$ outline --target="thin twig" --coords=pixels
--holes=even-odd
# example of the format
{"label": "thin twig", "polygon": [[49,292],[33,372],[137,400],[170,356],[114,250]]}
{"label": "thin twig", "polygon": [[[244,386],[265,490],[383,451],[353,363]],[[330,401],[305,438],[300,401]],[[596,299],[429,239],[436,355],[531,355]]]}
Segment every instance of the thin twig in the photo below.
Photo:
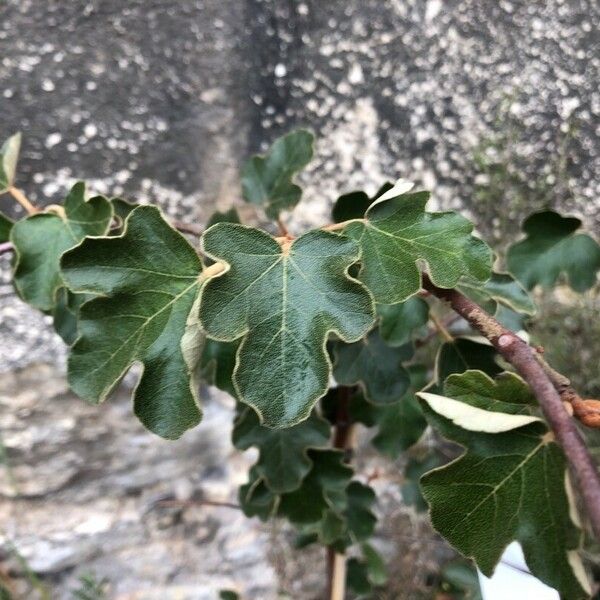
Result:
{"label": "thin twig", "polygon": [[289,233],[288,229],[286,225],[280,217],[279,218],[278,216],[276,221],[279,229],[280,235],[285,237],[289,237]]}
{"label": "thin twig", "polygon": [[[428,343],[430,340],[439,335],[439,330],[435,327],[431,327],[423,337],[415,340],[415,347],[421,347]],[[461,319],[460,315],[456,314],[451,314],[442,321],[443,325],[450,335],[449,328],[457,321]]]}
{"label": "thin twig", "polygon": [[337,231],[345,228],[349,224],[353,222],[364,222],[366,219],[352,219],[346,221],[324,225],[319,229],[326,231]]}
{"label": "thin twig", "polygon": [[343,554],[335,553],[333,557],[333,570],[332,568],[333,576],[331,586],[330,600],[344,600],[345,596],[346,578],[346,556]]}
{"label": "thin twig", "polygon": [[579,488],[593,531],[600,540],[600,477],[596,466],[573,420],[566,411],[560,396],[547,373],[537,360],[536,351],[515,334],[502,326],[498,321],[469,299],[455,290],[438,288],[424,275],[423,287],[442,300],[447,301],[453,309],[489,340],[501,355],[512,364],[529,385],[538,400],[547,421],[563,450]]}
{"label": "thin twig", "polygon": [[200,236],[204,233],[204,228],[200,226],[192,224],[182,222],[178,221],[171,221],[174,228],[183,233],[186,233],[191,235]]}
{"label": "thin twig", "polygon": [[31,215],[37,213],[38,209],[32,204],[21,190],[12,186],[6,191],[26,210],[26,212]]}
{"label": "thin twig", "polygon": [[429,317],[436,331],[444,340],[444,341],[452,343],[454,341],[454,337],[451,335],[442,321],[432,312],[430,312]]}
{"label": "thin twig", "polygon": [[225,263],[221,262],[217,262],[203,269],[198,278],[202,281],[209,279],[225,271],[226,267]]}

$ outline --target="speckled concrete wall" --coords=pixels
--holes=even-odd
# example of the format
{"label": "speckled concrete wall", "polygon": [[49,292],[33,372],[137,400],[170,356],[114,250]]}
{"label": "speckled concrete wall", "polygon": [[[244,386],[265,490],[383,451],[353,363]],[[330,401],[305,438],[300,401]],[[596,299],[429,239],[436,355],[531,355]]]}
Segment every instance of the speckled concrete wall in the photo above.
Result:
{"label": "speckled concrete wall", "polygon": [[[39,205],[58,201],[75,178],[87,179],[94,190],[162,204],[169,214],[202,219],[217,205],[223,207],[238,201],[237,171],[242,158],[295,125],[309,126],[319,134],[316,161],[302,177],[308,201],[294,214],[295,226],[323,221],[336,194],[361,186],[374,191],[384,178],[409,177],[434,190],[434,204],[445,207],[465,206],[482,219],[484,231],[511,206],[480,207],[472,196],[474,185],[486,184],[474,167],[473,150],[492,132],[509,126],[497,116],[507,96],[514,98],[504,119],[520,132],[512,143],[519,178],[554,184],[550,168],[564,147],[565,131],[573,128],[562,189],[525,198],[531,210],[550,204],[584,215],[591,226],[600,224],[599,182],[600,62],[600,5],[592,0],[517,1],[513,0],[303,0],[205,0],[201,1],[107,0],[6,0],[0,4],[0,138],[20,128],[25,136],[19,183]],[[62,345],[43,318],[22,305],[11,293],[8,281],[9,262],[2,258],[0,293],[0,370],[29,361],[62,360]],[[9,200],[0,197],[0,210],[9,208]]]}

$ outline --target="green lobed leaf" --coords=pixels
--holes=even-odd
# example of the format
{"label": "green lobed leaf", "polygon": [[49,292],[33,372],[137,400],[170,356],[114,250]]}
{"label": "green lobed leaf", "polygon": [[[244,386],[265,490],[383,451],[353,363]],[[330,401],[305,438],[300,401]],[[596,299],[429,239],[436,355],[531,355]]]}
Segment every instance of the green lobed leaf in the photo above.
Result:
{"label": "green lobed leaf", "polygon": [[239,413],[235,423],[232,436],[235,447],[244,451],[255,445],[259,450],[259,457],[255,467],[257,475],[261,477],[270,490],[278,494],[290,492],[299,488],[304,478],[311,469],[312,463],[307,454],[310,448],[325,448],[329,445],[330,429],[329,423],[314,413],[304,421],[292,427],[284,429],[271,429],[261,425],[257,414],[251,407],[245,406]]}
{"label": "green lobed leaf", "polygon": [[263,479],[259,476],[255,467],[250,470],[249,477],[249,481],[245,484],[241,486],[238,495],[240,505],[245,515],[250,518],[257,516],[261,521],[266,521],[275,514],[279,498],[267,487]]}
{"label": "green lobed leaf", "polygon": [[493,272],[491,278],[484,283],[465,278],[461,279],[456,288],[491,314],[495,314],[499,303],[515,311],[530,315],[535,314],[536,308],[532,299],[525,289],[510,274]]}
{"label": "green lobed leaf", "polygon": [[377,427],[377,431],[371,441],[372,445],[383,454],[394,459],[417,442],[421,437],[427,425],[415,393],[424,388],[427,382],[427,368],[421,365],[412,365],[407,368],[410,378],[410,390],[400,400],[388,405],[374,405],[364,400],[361,394],[356,394],[350,399],[349,412],[353,421],[362,423],[368,427]]}
{"label": "green lobed leaf", "polygon": [[228,264],[224,274],[210,279],[203,289],[200,307],[200,321],[208,336],[219,341],[233,341],[243,337],[238,351],[233,381],[240,400],[252,406],[261,417],[263,424],[270,427],[289,427],[306,418],[317,400],[327,392],[331,366],[325,348],[328,333],[333,332],[346,342],[358,341],[371,327],[374,320],[372,299],[365,288],[347,275],[346,270],[358,259],[359,249],[353,241],[331,233],[314,230],[282,246],[273,238],[260,230],[229,223],[219,223],[207,230],[202,237],[204,252],[213,259]]}
{"label": "green lobed leaf", "polygon": [[526,235],[525,239],[513,245],[508,249],[507,260],[509,271],[515,275],[527,289],[532,289],[538,284],[545,288],[553,288],[562,272],[566,275],[569,284],[576,292],[583,292],[591,288],[597,281],[597,274],[600,269],[600,245],[591,237],[582,233],[574,233],[581,227],[581,220],[571,217],[563,217],[554,211],[543,211],[530,216],[523,222],[523,230]]}
{"label": "green lobed leaf", "polygon": [[[563,597],[575,600],[589,597],[589,587],[578,552],[581,540],[569,485],[564,455],[544,423],[538,417],[504,411],[506,407],[529,396],[524,388],[507,402],[506,385],[515,391],[516,380],[497,382],[498,397],[473,392],[481,380],[481,373],[466,372],[451,383],[471,391],[460,400],[420,392],[423,409],[429,422],[447,438],[463,446],[465,451],[460,458],[425,475],[421,480],[423,493],[429,505],[433,525],[447,540],[465,556],[472,557],[485,575],[490,576],[507,545],[516,539],[522,545],[527,563],[533,574],[548,585],[557,589]],[[446,394],[455,390],[451,385]]]}
{"label": "green lobed leaf", "polygon": [[307,476],[303,479],[301,487],[294,491],[281,496],[278,509],[278,514],[287,518],[294,524],[304,524],[319,523],[323,518],[327,518],[327,512],[333,509],[343,510],[346,505],[346,498],[345,491],[349,484],[353,473],[352,469],[344,464],[344,453],[337,450],[309,450],[308,455],[313,464]]}
{"label": "green lobed leaf", "polygon": [[377,520],[371,509],[376,497],[372,488],[357,481],[351,481],[345,488],[337,490],[331,496],[328,505],[323,508],[320,519],[307,522],[296,523],[305,539],[305,543],[318,541],[325,545],[333,546],[337,552],[344,552],[349,546],[369,538],[373,533]]}
{"label": "green lobed leaf", "polygon": [[101,402],[108,396],[134,362],[143,363],[144,370],[134,395],[134,409],[137,416],[148,429],[165,438],[175,439],[200,421],[201,412],[197,404],[197,388],[195,364],[200,358],[201,347],[200,330],[194,321],[198,312],[191,309],[197,303],[202,265],[195,251],[184,238],[167,223],[157,207],[141,206],[129,213],[122,236],[101,238],[88,238],[78,247],[65,254],[62,260],[62,276],[72,292],[97,294],[102,296],[85,303],[80,310],[79,338],[73,346],[69,360],[69,382],[75,393],[92,402]]}
{"label": "green lobed leaf", "polygon": [[373,587],[368,577],[368,568],[365,562],[358,559],[359,558],[352,557],[347,562],[346,582],[349,589],[360,597],[371,594]]}
{"label": "green lobed leaf", "polygon": [[377,417],[378,431],[371,441],[372,445],[380,452],[393,459],[397,458],[400,454],[412,446],[421,438],[426,427],[426,423],[417,398],[415,394],[425,386],[427,373],[426,368],[420,365],[409,366],[411,389],[400,401],[383,409]]}
{"label": "green lobed leaf", "polygon": [[417,263],[423,261],[427,262],[429,275],[434,284],[443,288],[453,288],[464,275],[479,281],[485,281],[490,277],[492,257],[489,247],[480,239],[471,234],[473,226],[467,219],[453,212],[431,213],[424,211],[429,197],[429,192],[406,193],[413,186],[401,181],[369,207],[364,219],[351,222],[344,228],[344,233],[359,242],[362,248],[360,279],[369,288],[377,303],[394,304],[401,302],[418,292],[421,286],[421,276]]}
{"label": "green lobed leaf", "polygon": [[14,285],[21,298],[34,307],[47,312],[55,306],[57,290],[64,285],[60,271],[60,260],[63,253],[79,244],[87,236],[101,236],[107,233],[114,211],[106,198],[100,196],[85,200],[85,183],[79,182],[72,187],[64,202],[64,211],[40,213],[28,217],[18,222],[13,226],[10,237],[15,249]]}
{"label": "green lobed leaf", "polygon": [[381,338],[378,330],[373,330],[369,335],[357,342],[350,344],[344,344],[339,342],[334,345],[334,359],[333,376],[339,384],[349,386],[359,384],[363,390],[366,399],[376,404],[388,404],[398,401],[406,392],[410,384],[410,377],[408,372],[401,364],[411,359],[414,352],[411,344],[406,344],[398,348],[388,347]]}
{"label": "green lobed leaf", "polygon": [[14,183],[18,158],[20,150],[21,140],[21,133],[19,132],[10,137],[5,141],[0,149],[0,194],[9,189]]}
{"label": "green lobed leaf", "polygon": [[368,577],[372,584],[376,586],[384,586],[388,579],[387,572],[383,558],[370,544],[364,543],[361,548],[367,568]]}
{"label": "green lobed leaf", "polygon": [[388,345],[396,347],[401,346],[410,341],[414,333],[418,331],[427,324],[429,317],[429,305],[423,299],[416,297],[412,297],[401,303],[391,305],[381,304],[377,304],[377,313],[380,319],[379,329],[382,338]]}
{"label": "green lobed leaf", "polygon": [[380,554],[370,545],[365,543],[360,547],[363,555],[361,559],[355,557],[348,560],[346,581],[348,586],[354,593],[364,596],[370,597],[374,587],[385,585],[388,579],[387,572],[384,561]]}
{"label": "green lobed leaf", "polygon": [[347,501],[347,505],[343,514],[347,524],[348,531],[353,542],[366,540],[373,534],[377,520],[371,509],[376,499],[375,493],[371,487],[356,481],[352,481],[346,489]]}
{"label": "green lobed leaf", "polygon": [[526,414],[530,412],[531,407],[536,405],[536,400],[530,389],[517,374],[510,372],[500,372],[494,379],[484,372],[476,370],[469,370],[465,373],[449,375],[444,384],[445,394],[468,405],[493,411],[511,414]]}
{"label": "green lobed leaf", "polygon": [[446,342],[438,349],[435,368],[437,385],[441,388],[445,380],[453,373],[461,373],[470,369],[477,369],[493,376],[503,371],[496,361],[498,355],[494,348],[488,343],[484,343],[468,338],[456,337],[453,342]]}
{"label": "green lobed leaf", "polygon": [[305,130],[297,130],[277,139],[265,156],[257,155],[251,158],[243,168],[241,177],[243,198],[248,202],[264,206],[267,215],[271,218],[277,218],[282,210],[288,210],[293,208],[301,198],[302,191],[300,187],[293,183],[293,177],[312,159],[314,135],[310,132]]}
{"label": "green lobed leaf", "polygon": [[339,196],[332,209],[332,218],[335,223],[338,223],[354,219],[362,218],[370,205],[379,197],[393,187],[393,183],[385,182],[373,197],[369,197],[364,191],[355,191]]}
{"label": "green lobed leaf", "polygon": [[56,303],[52,311],[53,320],[53,324],[56,331],[67,345],[72,345],[78,337],[78,322],[80,307],[87,301],[93,298],[93,295],[87,294],[75,294],[71,292],[64,287],[60,287],[57,293]]}
{"label": "green lobed leaf", "polygon": [[521,313],[514,311],[503,305],[498,305],[495,315],[496,320],[502,325],[508,329],[516,333],[525,332],[526,330],[526,317]]}

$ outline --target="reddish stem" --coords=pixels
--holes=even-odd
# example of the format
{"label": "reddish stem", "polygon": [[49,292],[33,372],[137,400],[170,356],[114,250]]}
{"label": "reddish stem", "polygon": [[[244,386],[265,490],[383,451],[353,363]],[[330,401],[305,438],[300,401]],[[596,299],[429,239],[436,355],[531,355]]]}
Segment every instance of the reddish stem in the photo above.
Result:
{"label": "reddish stem", "polygon": [[592,527],[598,539],[600,539],[600,476],[592,458],[573,420],[566,410],[559,394],[548,375],[536,357],[536,351],[512,332],[506,329],[495,319],[467,297],[453,289],[441,289],[434,285],[427,276],[423,277],[423,287],[437,297],[449,303],[451,307],[491,342],[496,349],[508,362],[512,364],[529,385],[537,398],[547,421],[563,450],[579,488]]}

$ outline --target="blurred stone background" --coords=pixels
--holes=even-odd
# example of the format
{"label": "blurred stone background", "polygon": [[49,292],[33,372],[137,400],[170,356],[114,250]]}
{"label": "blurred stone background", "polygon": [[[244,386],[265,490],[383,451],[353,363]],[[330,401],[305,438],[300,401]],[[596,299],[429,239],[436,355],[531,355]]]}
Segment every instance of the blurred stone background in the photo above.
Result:
{"label": "blurred stone background", "polygon": [[[517,236],[522,215],[548,206],[579,215],[593,232],[600,230],[600,5],[593,0],[518,1],[514,0],[302,0],[93,0],[5,0],[0,3],[0,140],[21,129],[24,140],[17,184],[39,206],[60,201],[74,180],[85,179],[93,191],[162,205],[168,214],[199,223],[215,209],[241,205],[238,172],[243,160],[295,126],[309,127],[318,135],[315,161],[301,177],[306,198],[289,219],[294,230],[327,221],[329,208],[337,195],[361,187],[373,193],[385,179],[408,178],[433,191],[433,207],[464,209],[476,219],[482,235],[500,247]],[[272,550],[280,535],[220,507],[165,515],[147,507],[163,495],[183,499],[210,492],[221,500],[232,497],[249,461],[226,445],[232,406],[216,395],[205,423],[173,445],[152,437],[133,422],[125,396],[101,409],[87,407],[69,395],[64,384],[64,347],[45,319],[20,302],[9,287],[9,258],[0,258],[0,428],[17,479],[18,499],[6,473],[1,476],[0,521],[5,536],[55,588],[57,598],[66,598],[78,574],[90,569],[110,578],[114,598],[212,598],[221,583],[238,585],[248,598],[273,598],[280,589],[297,598],[317,597],[309,569],[305,588],[296,588],[299,567]],[[592,292],[582,299],[551,297],[541,313],[554,315],[551,328],[540,321],[533,326],[542,341],[557,340],[556,358],[586,391],[600,389],[597,361],[598,298]],[[397,502],[389,509],[409,520],[408,543],[420,524],[409,511],[398,509]],[[8,197],[0,197],[0,210],[19,214]],[[400,496],[393,479],[382,490],[382,495]],[[418,559],[436,561],[424,541]],[[404,551],[382,537],[392,557]]]}

